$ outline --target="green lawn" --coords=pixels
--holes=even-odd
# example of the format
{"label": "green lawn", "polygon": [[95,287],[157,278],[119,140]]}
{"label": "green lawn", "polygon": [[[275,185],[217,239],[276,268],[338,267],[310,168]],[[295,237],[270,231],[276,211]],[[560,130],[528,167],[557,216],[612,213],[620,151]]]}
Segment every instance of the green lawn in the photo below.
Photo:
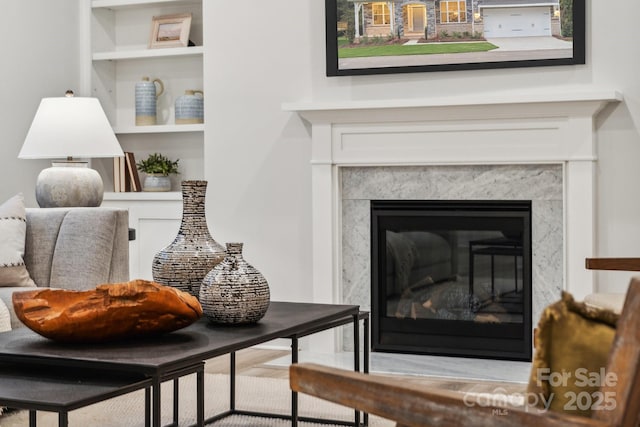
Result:
{"label": "green lawn", "polygon": [[339,58],[369,57],[378,56],[417,55],[454,53],[477,52],[489,51],[498,47],[488,42],[464,42],[454,43],[429,43],[414,45],[370,45],[359,47],[339,47],[338,52]]}

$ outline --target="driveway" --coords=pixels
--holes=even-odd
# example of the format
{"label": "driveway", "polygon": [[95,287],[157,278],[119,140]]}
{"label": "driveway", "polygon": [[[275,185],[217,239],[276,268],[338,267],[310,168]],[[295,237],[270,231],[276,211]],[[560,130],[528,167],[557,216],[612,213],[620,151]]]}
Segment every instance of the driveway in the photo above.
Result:
{"label": "driveway", "polygon": [[572,49],[573,45],[572,42],[561,40],[550,36],[545,37],[522,37],[492,38],[486,40],[489,42],[499,47],[495,50],[493,51],[520,51],[541,50]]}
{"label": "driveway", "polygon": [[475,52],[452,54],[418,55],[392,56],[339,59],[339,69],[354,69],[376,67],[414,66],[425,65],[454,64],[511,61],[571,58],[573,54],[573,44],[553,37],[514,37],[512,38],[495,38],[486,40],[499,48],[485,52]]}

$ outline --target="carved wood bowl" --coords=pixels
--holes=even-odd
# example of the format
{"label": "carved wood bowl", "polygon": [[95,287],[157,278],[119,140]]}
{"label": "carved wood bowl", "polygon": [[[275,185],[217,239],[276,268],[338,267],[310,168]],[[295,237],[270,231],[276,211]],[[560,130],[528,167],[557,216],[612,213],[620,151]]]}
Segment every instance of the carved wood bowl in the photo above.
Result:
{"label": "carved wood bowl", "polygon": [[12,301],[17,317],[28,327],[38,334],[55,341],[74,343],[92,343],[113,341],[166,333],[186,327],[202,316],[202,309],[197,299],[186,292],[145,280],[134,280],[130,282],[98,285],[94,290],[80,291],[47,288],[13,293]]}

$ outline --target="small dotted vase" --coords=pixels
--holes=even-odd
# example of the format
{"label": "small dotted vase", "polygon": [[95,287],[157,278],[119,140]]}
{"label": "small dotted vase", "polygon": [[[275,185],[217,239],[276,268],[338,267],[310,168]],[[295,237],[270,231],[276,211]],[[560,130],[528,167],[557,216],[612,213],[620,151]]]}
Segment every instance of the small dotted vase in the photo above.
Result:
{"label": "small dotted vase", "polygon": [[203,92],[195,90],[186,90],[184,95],[177,98],[175,102],[175,124],[195,124],[204,123],[203,98]]}
{"label": "small dotted vase", "polygon": [[152,265],[152,273],[154,281],[189,293],[197,298],[199,294],[201,281],[211,269],[223,260],[226,254],[223,247],[211,237],[207,225],[205,213],[205,200],[207,181],[199,180],[182,181],[183,213],[179,231],[173,242],[155,255]]}
{"label": "small dotted vase", "polygon": [[260,320],[265,314],[269,306],[270,294],[268,283],[262,274],[244,260],[242,253],[243,243],[227,243],[227,255],[222,262],[214,267],[205,277],[200,288],[199,299],[205,316],[214,323],[231,324],[239,324],[254,323]]}

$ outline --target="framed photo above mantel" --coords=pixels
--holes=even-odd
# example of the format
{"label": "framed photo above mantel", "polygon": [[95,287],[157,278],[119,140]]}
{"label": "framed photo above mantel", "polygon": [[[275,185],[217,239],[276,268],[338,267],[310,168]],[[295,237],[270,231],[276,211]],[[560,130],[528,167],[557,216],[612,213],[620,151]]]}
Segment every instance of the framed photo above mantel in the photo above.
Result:
{"label": "framed photo above mantel", "polygon": [[152,20],[152,26],[149,44],[149,48],[185,47],[187,47],[189,42],[189,36],[192,18],[189,12],[184,14],[179,14],[159,16],[154,16]]}
{"label": "framed photo above mantel", "polygon": [[360,0],[325,0],[326,18],[326,76],[381,74],[526,67],[585,64],[585,29],[586,23],[585,0],[388,0],[382,1]]}

